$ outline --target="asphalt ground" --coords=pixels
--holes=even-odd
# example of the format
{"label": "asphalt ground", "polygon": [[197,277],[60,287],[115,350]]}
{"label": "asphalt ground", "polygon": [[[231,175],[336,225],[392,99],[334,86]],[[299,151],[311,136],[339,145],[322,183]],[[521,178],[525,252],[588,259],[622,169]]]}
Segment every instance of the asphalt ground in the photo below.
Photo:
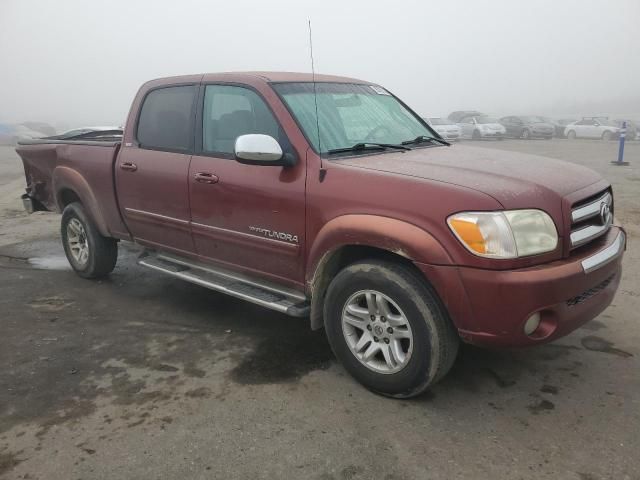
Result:
{"label": "asphalt ground", "polygon": [[322,332],[311,332],[306,321],[290,318],[139,267],[135,262],[137,248],[122,244],[116,271],[105,281],[87,281],[76,276],[67,265],[59,239],[59,215],[45,213],[23,214],[19,200],[24,184],[21,162],[11,148],[0,147],[0,479],[180,478],[185,479],[453,479],[640,479],[640,247],[640,142],[626,145],[627,168],[610,165],[617,152],[616,142],[555,140],[478,142],[483,147],[537,153],[593,167],[614,184],[617,217],[629,231],[622,284],[612,305],[598,318],[553,344],[522,350],[491,351],[464,346],[450,375],[419,399],[398,402],[372,394],[351,379],[334,358]]}

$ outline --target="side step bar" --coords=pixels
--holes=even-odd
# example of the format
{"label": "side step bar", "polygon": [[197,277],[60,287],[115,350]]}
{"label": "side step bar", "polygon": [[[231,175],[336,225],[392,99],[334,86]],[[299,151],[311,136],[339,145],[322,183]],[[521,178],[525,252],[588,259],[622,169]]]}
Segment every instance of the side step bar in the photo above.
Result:
{"label": "side step bar", "polygon": [[204,287],[230,295],[267,308],[296,317],[305,317],[310,315],[310,303],[303,293],[241,274],[164,253],[152,252],[145,252],[138,258],[138,264]]}

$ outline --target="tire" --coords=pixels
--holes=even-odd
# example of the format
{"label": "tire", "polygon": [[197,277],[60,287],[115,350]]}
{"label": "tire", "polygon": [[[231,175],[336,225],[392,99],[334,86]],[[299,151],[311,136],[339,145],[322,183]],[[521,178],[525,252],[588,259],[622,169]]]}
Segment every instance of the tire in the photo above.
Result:
{"label": "tire", "polygon": [[[418,395],[441,379],[451,368],[455,360],[459,345],[459,337],[444,307],[430,285],[409,267],[386,261],[371,260],[352,264],[338,273],[329,286],[324,305],[325,328],[329,342],[336,356],[351,375],[367,388],[376,393],[395,398],[409,398]],[[370,349],[377,350],[367,362],[364,356]],[[347,308],[358,313],[348,313]]]}
{"label": "tire", "polygon": [[603,132],[602,136],[602,140],[607,141],[611,140],[612,138],[612,132],[607,130],[608,131]]}
{"label": "tire", "polygon": [[472,140],[479,140],[481,139],[481,135],[479,131],[478,130],[474,130],[472,134]]}
{"label": "tire", "polygon": [[115,239],[102,236],[95,225],[89,218],[81,204],[76,202],[66,206],[62,213],[61,226],[62,241],[66,256],[74,271],[83,278],[97,278],[105,276],[115,269],[117,258],[117,243]]}
{"label": "tire", "polygon": [[527,140],[531,138],[531,133],[528,129],[524,129],[521,135],[521,138],[525,140]]}
{"label": "tire", "polygon": [[571,140],[575,140],[576,139],[576,135],[575,131],[572,130],[567,133],[567,139]]}

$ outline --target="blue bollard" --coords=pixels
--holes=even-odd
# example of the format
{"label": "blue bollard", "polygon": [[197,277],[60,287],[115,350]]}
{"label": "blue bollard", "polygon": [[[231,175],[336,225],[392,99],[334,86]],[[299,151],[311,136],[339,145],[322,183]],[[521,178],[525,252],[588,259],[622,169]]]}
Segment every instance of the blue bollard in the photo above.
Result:
{"label": "blue bollard", "polygon": [[626,134],[626,128],[627,122],[623,121],[622,127],[620,132],[619,143],[619,148],[617,161],[611,161],[612,164],[621,166],[625,165],[629,165],[629,162],[625,162],[623,159],[624,155],[624,150]]}

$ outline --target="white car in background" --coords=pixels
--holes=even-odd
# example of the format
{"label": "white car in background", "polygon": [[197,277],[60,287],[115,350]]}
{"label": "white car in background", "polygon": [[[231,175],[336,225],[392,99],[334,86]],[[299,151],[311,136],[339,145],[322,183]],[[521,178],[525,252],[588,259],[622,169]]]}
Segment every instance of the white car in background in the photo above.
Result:
{"label": "white car in background", "polygon": [[470,138],[474,140],[489,139],[495,139],[502,140],[506,133],[505,127],[499,123],[498,119],[485,115],[478,116],[468,116],[461,119],[457,124],[462,129],[462,138]]}
{"label": "white car in background", "polygon": [[593,138],[605,140],[610,140],[619,136],[620,129],[607,119],[602,117],[586,117],[571,124],[570,124],[565,127],[565,137],[569,139],[582,138]]}
{"label": "white car in background", "polygon": [[460,127],[456,124],[446,118],[434,117],[424,118],[424,119],[442,138],[448,141],[457,141],[461,139],[462,132]]}

